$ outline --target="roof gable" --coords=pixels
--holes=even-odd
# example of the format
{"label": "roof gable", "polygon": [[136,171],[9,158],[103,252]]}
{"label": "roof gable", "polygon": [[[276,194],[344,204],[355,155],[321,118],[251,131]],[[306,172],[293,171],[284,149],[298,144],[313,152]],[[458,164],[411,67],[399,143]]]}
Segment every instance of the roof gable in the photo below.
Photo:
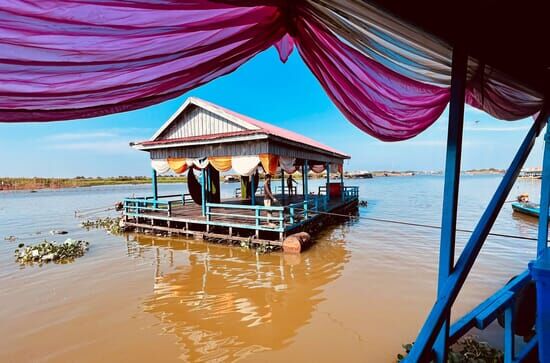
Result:
{"label": "roof gable", "polygon": [[217,109],[210,104],[194,98],[189,98],[152,137],[151,141],[167,140],[224,134],[258,130],[260,128],[256,126]]}

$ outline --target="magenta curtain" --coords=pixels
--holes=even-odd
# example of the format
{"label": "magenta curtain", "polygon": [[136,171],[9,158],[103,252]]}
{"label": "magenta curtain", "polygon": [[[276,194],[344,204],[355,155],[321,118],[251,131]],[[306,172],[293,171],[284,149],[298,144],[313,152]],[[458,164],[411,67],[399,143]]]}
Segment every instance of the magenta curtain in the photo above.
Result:
{"label": "magenta curtain", "polygon": [[[382,140],[395,141],[414,137],[435,122],[445,108],[449,98],[449,86],[425,83],[396,72],[353,45],[352,38],[346,39],[346,32],[337,31],[338,22],[321,22],[317,15],[323,2],[296,0],[132,0],[81,0],[77,1],[51,0],[13,0],[0,2],[0,122],[52,121],[91,117],[140,108],[176,97],[194,88],[231,72],[260,52],[272,46],[276,46],[282,62],[286,61],[296,46],[303,59],[337,107],[358,128]],[[468,83],[467,102],[500,118],[511,120],[529,116],[540,109],[541,100],[502,83],[481,77]],[[385,60],[394,56],[392,51],[384,51]]]}

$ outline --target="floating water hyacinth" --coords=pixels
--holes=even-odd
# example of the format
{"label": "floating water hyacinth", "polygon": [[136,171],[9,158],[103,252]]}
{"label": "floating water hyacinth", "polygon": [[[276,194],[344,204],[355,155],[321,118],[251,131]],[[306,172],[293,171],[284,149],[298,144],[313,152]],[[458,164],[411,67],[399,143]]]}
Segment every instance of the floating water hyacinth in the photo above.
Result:
{"label": "floating water hyacinth", "polygon": [[113,234],[119,234],[123,232],[123,228],[121,224],[121,217],[115,217],[113,218],[109,217],[101,218],[93,220],[88,220],[81,223],[80,226],[88,230],[94,228],[99,229],[101,228],[107,230],[108,233]]}
{"label": "floating water hyacinth", "polygon": [[62,243],[59,243],[47,241],[31,246],[25,246],[23,243],[19,244],[19,248],[15,250],[16,263],[17,262],[24,264],[40,263],[39,264],[51,262],[59,263],[70,262],[79,257],[83,256],[89,247],[89,242],[81,240],[74,240],[69,238]]}

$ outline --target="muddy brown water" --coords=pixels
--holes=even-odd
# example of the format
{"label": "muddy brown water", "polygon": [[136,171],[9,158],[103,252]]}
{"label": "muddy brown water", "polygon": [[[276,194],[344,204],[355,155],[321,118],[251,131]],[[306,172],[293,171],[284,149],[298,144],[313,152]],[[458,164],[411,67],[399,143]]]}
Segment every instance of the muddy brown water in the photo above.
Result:
{"label": "muddy brown water", "polygon": [[[344,361],[393,362],[403,343],[412,341],[434,301],[437,269],[439,231],[416,227],[359,220],[335,225],[315,237],[317,243],[302,255],[258,254],[253,250],[214,244],[192,239],[139,235],[111,236],[100,230],[87,231],[79,227],[73,210],[111,205],[125,196],[149,194],[149,186],[123,186],[0,193],[0,362],[40,361],[134,361],[215,361],[301,361],[324,362]],[[443,179],[437,175],[350,180],[348,184],[361,186],[361,197],[369,200],[369,207],[361,209],[361,215],[439,225]],[[535,242],[490,236],[453,310],[455,318],[471,309],[514,275],[523,271],[535,253]],[[44,239],[62,241],[67,237],[89,240],[92,246],[86,255],[70,264],[21,267],[14,262],[13,251],[19,243],[34,243]],[[472,229],[501,176],[463,176],[458,227]],[[493,231],[531,237],[536,237],[536,219],[515,215],[508,203],[500,214]],[[527,191],[535,201],[539,195],[540,181],[520,180],[511,195]],[[497,346],[502,338],[500,330],[494,327],[481,335]],[[160,185],[161,193],[185,191],[184,185]],[[51,236],[48,231],[61,228],[70,232],[65,236]],[[237,184],[223,184],[223,193],[230,195]],[[463,247],[467,234],[458,235],[458,250]],[[14,243],[2,239],[11,235],[18,237]]]}

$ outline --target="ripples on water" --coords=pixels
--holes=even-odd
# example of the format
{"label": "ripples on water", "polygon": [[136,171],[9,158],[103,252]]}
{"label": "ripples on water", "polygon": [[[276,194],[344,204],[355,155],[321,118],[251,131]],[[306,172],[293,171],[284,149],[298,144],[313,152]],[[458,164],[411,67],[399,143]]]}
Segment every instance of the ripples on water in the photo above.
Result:
{"label": "ripples on water", "polygon": [[[335,360],[392,362],[402,343],[413,340],[434,300],[438,252],[439,231],[417,227],[386,224],[359,219],[329,228],[316,237],[317,244],[301,256],[291,256],[280,253],[257,255],[255,251],[182,238],[176,239],[142,235],[110,236],[101,231],[86,231],[79,228],[73,210],[110,205],[128,195],[148,195],[149,186],[117,186],[0,194],[0,237],[16,235],[18,242],[0,241],[0,313],[1,323],[0,361],[50,360],[167,361],[286,361],[290,360],[331,361]],[[416,177],[348,181],[361,187],[361,196],[369,201],[368,207],[360,215],[430,224],[440,224],[442,177]],[[535,252],[535,242],[490,236],[454,308],[455,317],[466,312],[524,268]],[[30,243],[46,238],[61,241],[68,237],[90,240],[92,248],[84,257],[69,265],[50,265],[20,268],[13,260],[13,251],[19,242]],[[493,176],[465,176],[462,181],[459,214],[459,228],[472,229],[501,178]],[[536,219],[514,215],[507,203],[492,231],[530,237],[536,237]],[[519,181],[512,193],[529,192],[533,201],[538,198],[540,183],[536,181]],[[184,187],[176,185],[161,185],[161,192],[180,192]],[[50,236],[48,230],[64,229],[70,232],[67,236]],[[457,243],[460,251],[469,235],[460,232]],[[223,192],[229,196],[236,184],[223,184]]]}

